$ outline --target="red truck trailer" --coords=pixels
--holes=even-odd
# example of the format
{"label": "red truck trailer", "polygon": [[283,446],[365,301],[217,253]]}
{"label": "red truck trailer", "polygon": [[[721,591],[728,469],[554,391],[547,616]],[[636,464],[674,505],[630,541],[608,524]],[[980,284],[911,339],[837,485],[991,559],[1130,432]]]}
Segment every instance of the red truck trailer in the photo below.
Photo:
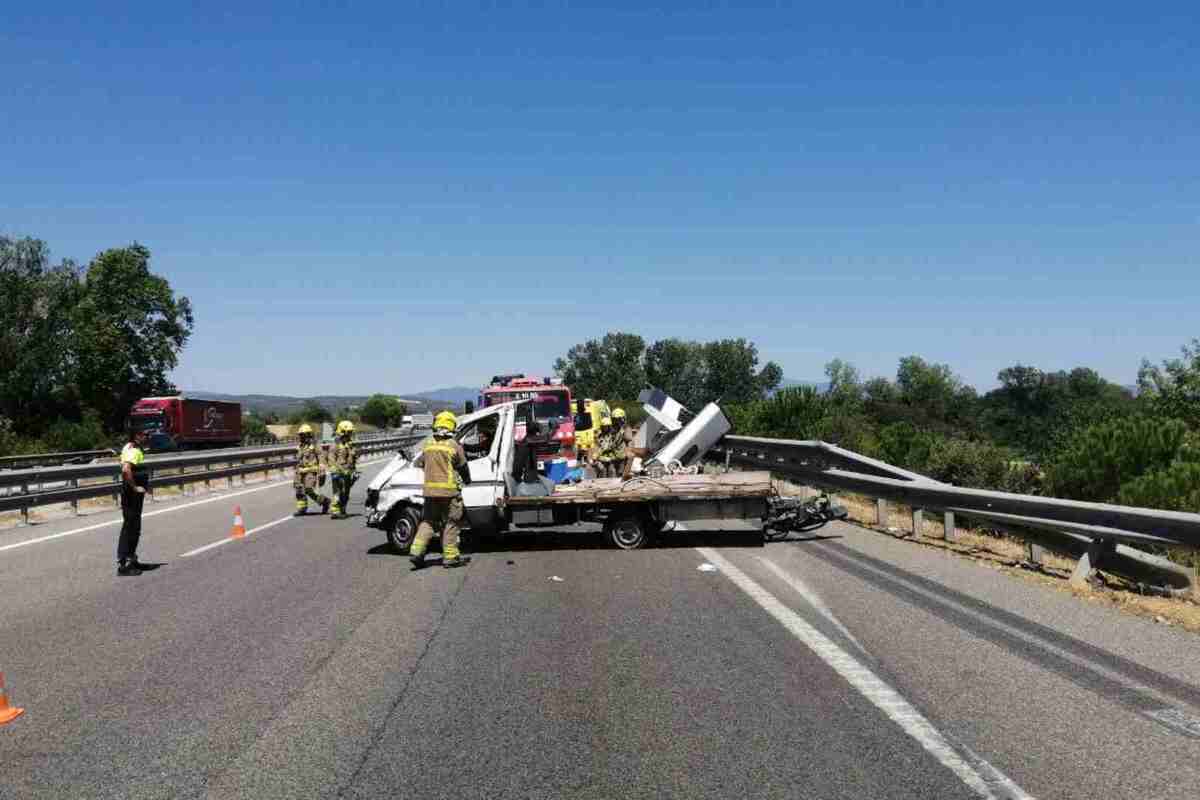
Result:
{"label": "red truck trailer", "polygon": [[181,396],[143,398],[135,403],[130,412],[129,427],[146,431],[148,449],[154,452],[237,446],[242,440],[242,412],[240,403],[227,401],[193,399]]}

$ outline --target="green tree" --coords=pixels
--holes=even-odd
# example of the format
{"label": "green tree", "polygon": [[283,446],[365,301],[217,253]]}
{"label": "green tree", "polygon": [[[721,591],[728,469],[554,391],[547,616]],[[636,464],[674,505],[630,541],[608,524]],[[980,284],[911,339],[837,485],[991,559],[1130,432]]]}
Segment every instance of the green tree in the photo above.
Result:
{"label": "green tree", "polygon": [[269,430],[267,421],[255,414],[243,415],[242,422],[242,431],[243,441],[247,442],[264,443],[273,443],[277,439]]}
{"label": "green tree", "polygon": [[71,372],[77,360],[72,353],[72,310],[78,301],[81,288],[79,269],[69,260],[51,266],[48,246],[43,242],[32,238],[14,239],[0,236],[0,415],[8,417],[14,430],[41,430],[45,421],[65,417],[77,420],[81,417],[77,402],[67,389]]}
{"label": "green tree", "polygon": [[131,246],[107,250],[96,256],[87,268],[80,299],[72,314],[75,383],[84,405],[97,411],[108,429],[119,429],[133,402],[142,396],[171,393],[176,391],[166,376],[178,364],[178,356],[191,334],[194,322],[189,299],[175,296],[167,280],[149,271],[150,250],[136,243]]}
{"label": "green tree", "polygon": [[1143,477],[1169,468],[1179,460],[1191,461],[1192,447],[1184,448],[1188,443],[1188,427],[1180,420],[1137,415],[1115,419],[1078,430],[1046,470],[1048,489],[1053,496],[1100,502],[1117,502],[1123,489]]}
{"label": "green tree", "polygon": [[825,365],[825,374],[829,383],[828,393],[835,403],[844,407],[856,407],[863,401],[864,389],[858,370],[851,364],[840,359],[834,359]]}
{"label": "green tree", "polygon": [[705,374],[704,379],[704,395],[706,400],[731,404],[751,402],[760,399],[778,387],[782,379],[782,369],[773,362],[769,362],[760,370],[758,366],[758,355],[756,345],[740,338],[709,342],[704,345]]}
{"label": "green tree", "polygon": [[650,385],[660,388],[687,408],[697,411],[710,400],[705,393],[705,349],[702,343],[672,338],[658,341],[648,348],[645,355],[645,366],[646,380]]}
{"label": "green tree", "polygon": [[1181,419],[1194,429],[1200,429],[1200,338],[1193,338],[1190,343],[1181,347],[1182,358],[1164,360],[1161,366],[1154,366],[1148,360],[1144,360],[1138,373],[1139,398],[1158,415]]}
{"label": "green tree", "polygon": [[333,421],[333,415],[329,410],[313,399],[305,400],[302,408],[288,415],[288,424],[293,425],[305,423],[315,424]]}
{"label": "green tree", "polygon": [[599,340],[593,339],[571,347],[565,357],[557,359],[554,369],[572,389],[576,397],[628,401],[634,400],[646,384],[646,374],[643,359],[646,347],[642,337],[630,333],[610,332]]}
{"label": "green tree", "polygon": [[407,414],[407,407],[394,396],[379,394],[374,394],[367,399],[360,411],[362,421],[380,428],[398,427],[401,423],[403,416]]}

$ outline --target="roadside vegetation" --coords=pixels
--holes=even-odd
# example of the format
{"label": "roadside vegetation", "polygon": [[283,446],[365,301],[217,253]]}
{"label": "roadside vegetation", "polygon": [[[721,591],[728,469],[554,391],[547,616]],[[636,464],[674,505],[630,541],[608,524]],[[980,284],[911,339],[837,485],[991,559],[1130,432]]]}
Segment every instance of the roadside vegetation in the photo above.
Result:
{"label": "roadside vegetation", "polygon": [[[194,329],[191,300],[174,292],[167,280],[151,271],[149,249],[137,243],[101,251],[84,267],[68,259],[54,262],[46,242],[37,239],[0,236],[0,455],[77,451],[119,446],[129,408],[141,397],[176,394],[178,390],[168,379]],[[331,410],[311,401],[285,421],[294,424],[349,419],[379,427],[396,426],[407,410],[394,396],[374,395],[360,408]],[[244,441],[267,444],[275,440],[266,425],[285,422],[272,414],[244,416]]]}
{"label": "roadside vegetation", "polygon": [[916,355],[900,358],[895,376],[864,378],[852,364],[837,358],[825,366],[826,385],[780,387],[783,372],[773,362],[759,367],[756,345],[741,339],[706,343],[671,339],[650,343],[631,333],[611,333],[573,347],[555,365],[579,397],[602,397],[632,406],[641,387],[656,385],[694,411],[711,401],[720,401],[739,434],[794,439],[820,439],[956,485],[1101,502],[1200,512],[1200,338],[1183,346],[1179,357],[1156,364],[1143,360],[1136,389],[1111,383],[1086,366],[1055,372],[1018,364],[998,372],[999,387],[981,395],[946,364],[932,363]]}

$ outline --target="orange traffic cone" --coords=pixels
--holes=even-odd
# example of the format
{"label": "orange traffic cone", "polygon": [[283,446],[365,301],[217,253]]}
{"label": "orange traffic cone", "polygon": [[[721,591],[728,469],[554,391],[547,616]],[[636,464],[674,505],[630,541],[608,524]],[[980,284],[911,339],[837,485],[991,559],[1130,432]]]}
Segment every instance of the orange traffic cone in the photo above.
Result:
{"label": "orange traffic cone", "polygon": [[246,532],[241,510],[240,505],[235,506],[233,526],[231,534],[231,538],[241,538],[245,536]]}
{"label": "orange traffic cone", "polygon": [[5,686],[3,673],[0,673],[0,725],[6,724],[14,720],[25,712],[24,708],[10,707]]}

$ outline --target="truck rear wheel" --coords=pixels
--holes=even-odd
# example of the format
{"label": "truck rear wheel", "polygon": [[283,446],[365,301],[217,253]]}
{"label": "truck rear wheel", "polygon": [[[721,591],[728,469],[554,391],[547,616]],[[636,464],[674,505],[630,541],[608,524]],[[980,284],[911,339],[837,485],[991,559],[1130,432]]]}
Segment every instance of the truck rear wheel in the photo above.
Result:
{"label": "truck rear wheel", "polygon": [[637,515],[629,515],[609,519],[605,524],[605,534],[617,548],[625,550],[632,550],[640,548],[645,544],[647,537],[647,530],[645,520]]}
{"label": "truck rear wheel", "polygon": [[388,540],[394,551],[399,554],[406,554],[414,538],[421,519],[421,510],[413,506],[406,506],[393,514],[386,531]]}

